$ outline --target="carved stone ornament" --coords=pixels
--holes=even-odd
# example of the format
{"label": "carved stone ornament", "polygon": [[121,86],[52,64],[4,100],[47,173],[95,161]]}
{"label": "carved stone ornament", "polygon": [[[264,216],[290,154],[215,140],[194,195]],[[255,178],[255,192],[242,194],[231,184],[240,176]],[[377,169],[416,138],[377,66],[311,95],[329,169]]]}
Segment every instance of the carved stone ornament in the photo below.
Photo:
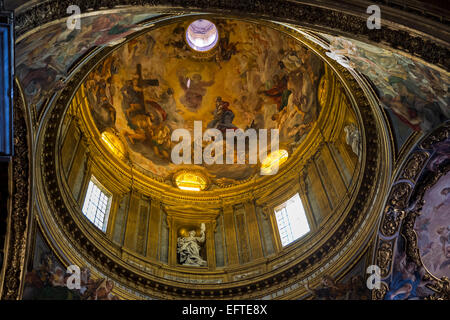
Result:
{"label": "carved stone ornament", "polygon": [[434,144],[441,142],[447,139],[450,135],[450,125],[446,125],[439,128],[425,139],[422,143],[421,145],[423,149],[430,149],[432,148]]}
{"label": "carved stone ornament", "polygon": [[406,207],[408,199],[412,189],[411,185],[406,182],[402,182],[397,184],[392,188],[390,199],[389,201],[391,206],[395,209],[403,209]]}
{"label": "carved stone ornament", "polygon": [[404,217],[404,211],[402,210],[396,209],[391,206],[387,206],[383,217],[383,222],[381,228],[382,233],[386,236],[389,237],[394,235],[399,229],[401,222]]}
{"label": "carved stone ornament", "polygon": [[413,154],[413,155],[409,160],[403,172],[403,177],[404,179],[413,180],[413,181],[417,179],[417,175],[420,173],[424,163],[428,158],[428,153],[424,152],[417,152]]}
{"label": "carved stone ornament", "polygon": [[381,243],[378,251],[377,252],[377,265],[380,267],[381,271],[381,276],[384,277],[388,275],[389,273],[391,263],[393,255],[393,246],[391,242],[389,242],[381,241]]}
{"label": "carved stone ornament", "polygon": [[197,236],[195,230],[189,231],[187,236],[178,237],[177,242],[177,252],[179,255],[179,263],[183,265],[190,266],[206,266],[207,262],[200,256],[201,244],[205,243],[205,225],[203,222],[201,225],[200,236]]}

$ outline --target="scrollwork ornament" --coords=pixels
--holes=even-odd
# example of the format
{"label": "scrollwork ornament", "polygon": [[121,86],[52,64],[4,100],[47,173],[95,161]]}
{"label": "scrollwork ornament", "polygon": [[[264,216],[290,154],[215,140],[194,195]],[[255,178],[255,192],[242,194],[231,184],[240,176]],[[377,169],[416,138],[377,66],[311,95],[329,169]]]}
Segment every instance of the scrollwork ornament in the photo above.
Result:
{"label": "scrollwork ornament", "polygon": [[416,152],[412,156],[407,163],[406,167],[403,171],[403,178],[405,179],[414,180],[416,179],[418,174],[420,173],[424,163],[427,159],[429,155],[425,152]]}
{"label": "scrollwork ornament", "polygon": [[384,277],[388,275],[389,274],[390,266],[393,256],[393,245],[391,242],[381,241],[381,243],[377,252],[377,256],[376,257],[377,261],[377,265],[380,267],[381,271],[381,276]]}
{"label": "scrollwork ornament", "polygon": [[396,209],[390,206],[387,206],[385,210],[385,214],[384,214],[382,226],[381,228],[382,234],[388,237],[393,236],[399,229],[401,223],[404,217],[405,213],[403,210]]}
{"label": "scrollwork ornament", "polygon": [[430,149],[432,148],[434,144],[441,142],[447,139],[450,135],[450,122],[447,123],[447,124],[442,127],[441,127],[434,132],[427,138],[424,141],[421,145],[423,149]]}
{"label": "scrollwork ornament", "polygon": [[416,265],[421,266],[422,264],[418,247],[417,246],[417,235],[414,230],[414,226],[416,218],[420,213],[422,206],[424,202],[422,199],[416,209],[408,212],[405,218],[404,223],[402,230],[402,234],[406,240],[406,254]]}
{"label": "scrollwork ornament", "polygon": [[394,209],[403,209],[406,207],[409,196],[412,190],[412,188],[410,184],[406,182],[402,182],[397,184],[392,188],[390,199],[389,202]]}
{"label": "scrollwork ornament", "polygon": [[440,280],[435,282],[435,283],[427,285],[428,288],[435,292],[436,293],[424,299],[426,300],[450,300],[450,282],[449,278],[443,276]]}
{"label": "scrollwork ornament", "polygon": [[380,287],[380,289],[374,289],[372,292],[372,299],[375,300],[384,300],[384,298],[389,288],[388,287],[384,282],[381,282]]}

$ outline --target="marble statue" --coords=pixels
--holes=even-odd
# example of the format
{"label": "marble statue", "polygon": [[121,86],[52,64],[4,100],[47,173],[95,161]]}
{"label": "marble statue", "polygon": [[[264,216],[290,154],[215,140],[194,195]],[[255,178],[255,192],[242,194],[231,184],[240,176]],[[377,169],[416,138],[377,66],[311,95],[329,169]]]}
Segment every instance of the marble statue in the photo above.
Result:
{"label": "marble statue", "polygon": [[353,152],[359,157],[361,152],[361,135],[358,129],[355,124],[352,123],[344,127],[344,130],[346,134],[346,143],[351,147]]}
{"label": "marble statue", "polygon": [[200,255],[201,244],[205,242],[205,225],[203,222],[201,225],[200,237],[196,237],[196,231],[194,230],[189,231],[189,235],[185,237],[178,237],[177,242],[177,253],[179,253],[180,259],[180,264],[188,266],[206,266],[207,263]]}

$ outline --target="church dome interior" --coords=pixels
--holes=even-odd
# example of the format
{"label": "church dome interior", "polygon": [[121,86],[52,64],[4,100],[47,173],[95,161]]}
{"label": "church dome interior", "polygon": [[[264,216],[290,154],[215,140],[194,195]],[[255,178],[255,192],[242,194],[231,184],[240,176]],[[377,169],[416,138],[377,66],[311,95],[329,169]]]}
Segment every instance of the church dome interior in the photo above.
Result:
{"label": "church dome interior", "polygon": [[[128,5],[113,0],[109,7],[82,4],[76,17],[70,16],[65,3],[52,0],[40,3],[5,1],[1,14],[16,23],[10,29],[12,54],[11,97],[0,110],[10,108],[11,131],[0,133],[11,138],[14,154],[0,143],[0,153],[7,183],[0,191],[6,217],[1,224],[0,296],[4,299],[158,300],[191,299],[301,300],[306,299],[366,300],[399,299],[447,299],[450,273],[449,134],[449,28],[444,14],[430,5],[422,23],[414,25],[417,12],[383,4],[383,29],[369,27],[368,13],[357,6],[347,12],[337,4],[312,5],[280,1],[280,9],[267,6],[213,4],[198,0],[198,4]],[[72,273],[81,275],[81,286],[74,289],[66,282]],[[378,278],[375,288],[367,279],[373,272]],[[51,12],[44,18],[36,16],[37,12]]]}

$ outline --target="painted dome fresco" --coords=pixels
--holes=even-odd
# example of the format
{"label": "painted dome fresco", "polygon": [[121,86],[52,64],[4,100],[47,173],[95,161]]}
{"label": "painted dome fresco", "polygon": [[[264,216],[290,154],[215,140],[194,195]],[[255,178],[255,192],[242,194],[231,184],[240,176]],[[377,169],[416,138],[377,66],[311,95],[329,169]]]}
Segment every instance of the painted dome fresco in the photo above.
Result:
{"label": "painted dome fresco", "polygon": [[[214,23],[207,21],[195,29],[191,20],[169,24],[146,32],[125,43],[109,55],[92,70],[82,85],[92,120],[104,141],[118,155],[128,159],[136,169],[165,181],[181,167],[171,161],[171,151],[176,143],[170,139],[175,129],[187,129],[194,138],[193,144],[202,143],[204,149],[207,144],[194,137],[194,121],[201,121],[202,132],[210,128],[217,129],[225,135],[226,130],[268,129],[270,138],[271,129],[279,129],[279,148],[289,155],[295,151],[314,125],[321,110],[319,99],[324,86],[321,79],[325,71],[325,64],[312,50],[290,35],[269,26],[238,20],[214,19]],[[191,170],[197,170],[220,186],[238,184],[260,174],[261,160],[256,163],[249,161],[247,152],[246,163],[229,165],[200,163],[186,166]],[[210,47],[207,51],[192,45],[196,41]],[[197,30],[200,35],[195,39]]]}

